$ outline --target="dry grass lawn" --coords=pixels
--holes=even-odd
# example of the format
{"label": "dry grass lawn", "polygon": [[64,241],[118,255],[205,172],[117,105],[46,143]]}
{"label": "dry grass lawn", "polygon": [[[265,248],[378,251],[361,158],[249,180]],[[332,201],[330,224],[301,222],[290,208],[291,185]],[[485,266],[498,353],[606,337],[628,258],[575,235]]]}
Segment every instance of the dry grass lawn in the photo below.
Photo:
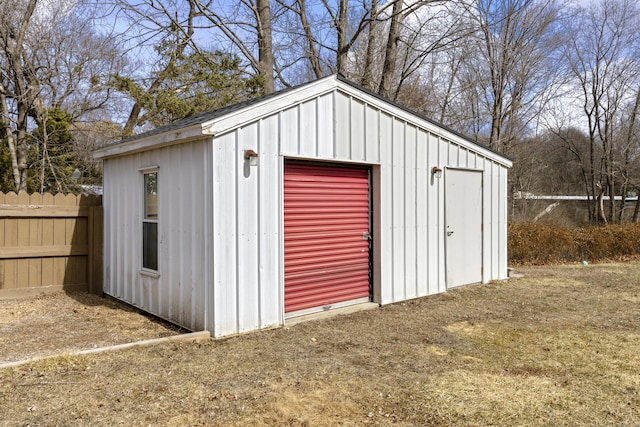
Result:
{"label": "dry grass lawn", "polygon": [[104,298],[84,292],[63,293],[58,292],[25,299],[11,300],[0,300],[0,364],[28,359],[78,351],[163,337],[180,333],[179,328],[150,316],[141,315],[139,310],[111,298]]}
{"label": "dry grass lawn", "polygon": [[505,282],[470,286],[442,294],[372,310],[227,339],[194,344],[174,343],[80,357],[63,357],[0,370],[0,425],[138,425],[142,426],[229,425],[286,425],[331,426],[335,425],[550,426],[640,425],[640,262],[618,264],[521,268],[526,277]]}

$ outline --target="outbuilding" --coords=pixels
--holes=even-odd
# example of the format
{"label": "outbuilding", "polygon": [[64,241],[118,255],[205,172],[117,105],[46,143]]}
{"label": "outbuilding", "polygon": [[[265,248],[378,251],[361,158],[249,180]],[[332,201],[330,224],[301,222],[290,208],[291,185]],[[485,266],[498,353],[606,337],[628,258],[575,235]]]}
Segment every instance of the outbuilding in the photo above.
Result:
{"label": "outbuilding", "polygon": [[207,330],[216,337],[283,325],[292,317],[369,301],[383,305],[443,292],[452,287],[507,278],[507,172],[512,164],[508,158],[362,88],[336,75],[215,111],[200,114],[102,148],[95,153],[104,166],[104,293],[192,330]]}

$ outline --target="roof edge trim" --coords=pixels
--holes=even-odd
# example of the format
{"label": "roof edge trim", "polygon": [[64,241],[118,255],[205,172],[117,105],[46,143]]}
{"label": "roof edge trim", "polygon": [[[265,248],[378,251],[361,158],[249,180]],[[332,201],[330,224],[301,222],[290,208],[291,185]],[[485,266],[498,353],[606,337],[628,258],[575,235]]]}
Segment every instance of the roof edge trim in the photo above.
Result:
{"label": "roof edge trim", "polygon": [[251,122],[255,121],[257,117],[273,113],[276,111],[300,104],[307,100],[335,90],[337,81],[336,75],[331,75],[287,90],[279,96],[270,97],[259,102],[218,117],[209,120],[202,123],[203,133],[209,135],[219,135],[230,131]]}
{"label": "roof edge trim", "polygon": [[109,145],[94,151],[92,156],[96,159],[104,159],[147,150],[153,148],[157,148],[169,145],[181,143],[196,139],[204,136],[202,127],[199,123],[191,126],[174,130],[173,131],[145,136],[116,144]]}
{"label": "roof edge trim", "polygon": [[[377,100],[378,103],[384,104],[387,108],[391,107],[414,117],[419,120],[427,123],[429,130],[437,134],[441,134],[453,142],[460,143],[467,148],[481,152],[486,156],[509,168],[513,166],[513,160],[507,156],[483,144],[473,140],[468,136],[452,129],[429,118],[415,111],[405,107],[351,81],[341,75],[337,75],[337,80],[346,86],[356,91],[360,96],[365,95],[370,100]],[[433,126],[437,130],[432,130]],[[371,102],[372,106],[375,103]]]}

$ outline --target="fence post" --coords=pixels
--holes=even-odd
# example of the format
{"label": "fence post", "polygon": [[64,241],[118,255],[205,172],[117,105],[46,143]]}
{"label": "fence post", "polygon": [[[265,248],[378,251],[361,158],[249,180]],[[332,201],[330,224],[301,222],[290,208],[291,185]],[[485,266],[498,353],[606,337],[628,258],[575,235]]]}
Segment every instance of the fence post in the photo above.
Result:
{"label": "fence post", "polygon": [[87,224],[88,240],[88,261],[87,270],[89,293],[101,295],[103,291],[103,210],[101,204],[100,206],[90,206],[89,211]]}

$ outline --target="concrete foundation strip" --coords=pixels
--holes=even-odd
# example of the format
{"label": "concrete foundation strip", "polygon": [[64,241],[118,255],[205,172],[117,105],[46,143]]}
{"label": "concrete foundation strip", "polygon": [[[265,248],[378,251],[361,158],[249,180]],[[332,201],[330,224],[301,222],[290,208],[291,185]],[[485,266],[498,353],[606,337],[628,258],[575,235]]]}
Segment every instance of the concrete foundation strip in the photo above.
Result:
{"label": "concrete foundation strip", "polygon": [[5,368],[14,367],[43,360],[64,356],[78,356],[126,349],[138,347],[154,345],[167,342],[179,341],[194,342],[202,341],[211,338],[210,332],[206,331],[195,332],[171,336],[146,340],[110,346],[77,351],[68,353],[63,353],[55,355],[38,357],[17,361],[0,364],[0,369]]}

